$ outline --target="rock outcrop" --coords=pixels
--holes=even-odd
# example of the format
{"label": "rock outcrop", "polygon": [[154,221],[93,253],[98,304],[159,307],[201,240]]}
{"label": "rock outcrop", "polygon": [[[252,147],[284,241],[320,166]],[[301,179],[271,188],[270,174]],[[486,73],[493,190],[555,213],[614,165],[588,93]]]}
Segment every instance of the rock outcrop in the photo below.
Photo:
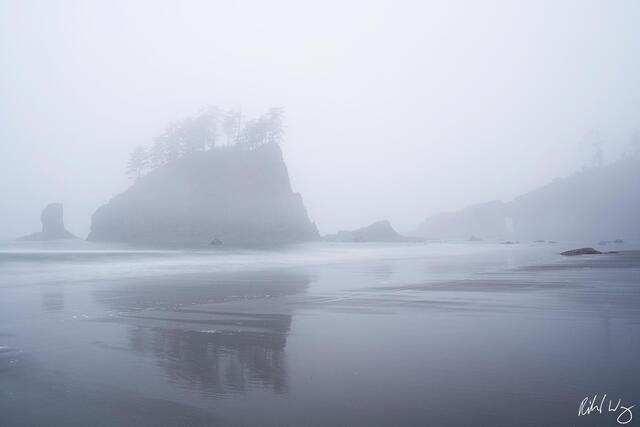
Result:
{"label": "rock outcrop", "polygon": [[561,253],[561,255],[566,256],[588,255],[592,255],[601,254],[603,253],[593,248],[587,247],[586,248],[582,248],[570,250]]}
{"label": "rock outcrop", "polygon": [[272,143],[250,150],[233,147],[224,147],[188,155],[163,166],[138,179],[131,187],[98,209],[92,217],[91,230],[88,240],[119,242],[150,245],[199,247],[210,246],[236,246],[251,247],[313,240],[319,238],[317,228],[309,219],[300,195],[292,190],[280,147]]}
{"label": "rock outcrop", "polygon": [[44,208],[41,214],[42,232],[35,232],[25,236],[18,238],[18,240],[25,241],[41,241],[52,240],[73,239],[77,239],[77,237],[65,229],[63,215],[63,203],[51,203]]}
{"label": "rock outcrop", "polygon": [[417,239],[404,237],[400,235],[394,230],[389,221],[384,220],[376,222],[368,226],[354,230],[342,230],[337,233],[325,236],[323,239],[329,241],[352,242],[391,242],[414,241]]}

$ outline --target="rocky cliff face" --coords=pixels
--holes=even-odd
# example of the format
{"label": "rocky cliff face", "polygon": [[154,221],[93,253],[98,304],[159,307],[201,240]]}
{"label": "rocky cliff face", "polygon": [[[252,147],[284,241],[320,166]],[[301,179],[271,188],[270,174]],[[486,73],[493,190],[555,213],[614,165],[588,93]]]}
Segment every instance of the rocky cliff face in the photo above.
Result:
{"label": "rocky cliff face", "polygon": [[300,195],[292,191],[287,170],[278,144],[268,144],[253,150],[230,147],[195,153],[161,167],[140,178],[128,189],[97,210],[93,216],[89,240],[182,246],[202,246],[211,244],[229,246],[255,246],[307,241],[318,238],[318,231],[308,217]]}
{"label": "rocky cliff face", "polygon": [[640,239],[640,155],[623,159],[604,167],[583,171],[553,182],[516,198],[509,202],[490,202],[471,206],[460,211],[436,215],[429,218],[422,224],[416,234],[432,238],[451,238],[468,239],[471,235],[492,239],[544,239],[574,241],[586,239],[604,240],[619,239]]}
{"label": "rocky cliff face", "polygon": [[63,239],[74,239],[78,238],[65,229],[63,218],[63,205],[60,203],[51,203],[44,208],[41,214],[42,230],[41,232],[35,232],[26,236],[21,237],[17,240],[30,241],[58,240]]}

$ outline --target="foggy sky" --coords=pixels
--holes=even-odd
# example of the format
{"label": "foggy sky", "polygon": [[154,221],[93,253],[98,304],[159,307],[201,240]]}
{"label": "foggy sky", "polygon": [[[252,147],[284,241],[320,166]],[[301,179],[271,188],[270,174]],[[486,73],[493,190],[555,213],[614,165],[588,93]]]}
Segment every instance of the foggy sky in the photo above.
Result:
{"label": "foggy sky", "polygon": [[123,171],[129,150],[161,133],[165,125],[211,104],[258,114],[273,106],[286,108],[287,132],[283,148],[295,191],[301,192],[310,215],[323,233],[362,226],[377,219],[389,219],[399,230],[409,230],[430,214],[488,200],[509,198],[579,169],[592,158],[584,135],[595,128],[602,137],[606,161],[614,160],[626,150],[629,135],[640,128],[640,1],[319,1],[58,1],[0,0],[0,238],[11,238],[40,229],[39,212],[50,201],[64,202],[67,229],[85,237],[93,210],[130,185]]}

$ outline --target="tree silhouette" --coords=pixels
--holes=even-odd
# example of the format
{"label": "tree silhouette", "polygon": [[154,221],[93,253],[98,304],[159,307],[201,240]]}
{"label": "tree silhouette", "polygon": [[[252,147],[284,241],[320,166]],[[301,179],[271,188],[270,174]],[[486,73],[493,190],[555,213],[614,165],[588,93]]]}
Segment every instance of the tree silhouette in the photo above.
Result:
{"label": "tree silhouette", "polygon": [[166,164],[166,148],[163,140],[159,137],[154,139],[154,141],[149,151],[150,165],[151,168],[156,168]]}
{"label": "tree silhouette", "polygon": [[210,106],[203,110],[199,118],[199,126],[201,127],[206,150],[215,148],[218,142],[219,130],[219,124],[221,117],[221,111],[218,107]]}
{"label": "tree silhouette", "polygon": [[247,122],[242,130],[239,142],[242,147],[248,149],[253,149],[261,145],[272,143],[281,143],[284,134],[283,123],[283,117],[284,111],[279,108],[271,108],[268,113],[263,115],[256,119],[253,119]]}
{"label": "tree silhouette", "polygon": [[142,146],[137,146],[130,154],[129,159],[127,163],[127,175],[132,179],[138,179],[149,165],[149,158],[147,150]]}
{"label": "tree silhouette", "polygon": [[220,127],[226,138],[226,145],[251,150],[265,144],[282,142],[284,131],[283,121],[284,110],[280,108],[272,108],[266,113],[257,118],[245,121],[241,112],[236,110],[225,111],[213,106],[209,106],[200,110],[197,115],[188,117],[181,121],[169,124],[161,135],[155,138],[148,149],[140,145],[131,153],[127,166],[127,174],[134,179],[139,178],[145,170],[157,168],[172,162],[185,155],[203,151],[216,149],[219,144],[219,133]]}
{"label": "tree silhouette", "polygon": [[267,114],[266,119],[268,123],[268,131],[266,137],[268,143],[281,143],[284,135],[284,127],[283,123],[284,113],[284,109],[280,108],[271,108]]}
{"label": "tree silhouette", "polygon": [[170,123],[165,129],[163,134],[155,138],[150,151],[150,163],[153,168],[158,167],[171,162],[179,158],[182,151],[180,131],[180,126],[175,123]]}
{"label": "tree silhouette", "polygon": [[230,111],[225,114],[222,122],[222,126],[227,140],[227,145],[231,145],[239,143],[241,138],[242,132],[242,122],[243,116],[241,112],[237,111]]}
{"label": "tree silhouette", "polygon": [[210,107],[203,109],[196,117],[189,117],[179,124],[179,133],[177,137],[181,145],[183,154],[214,148],[216,144],[219,110],[215,107]]}
{"label": "tree silhouette", "polygon": [[253,119],[248,121],[243,128],[238,142],[240,146],[244,148],[251,149],[257,147],[261,143],[263,136],[265,132],[265,122],[261,119]]}

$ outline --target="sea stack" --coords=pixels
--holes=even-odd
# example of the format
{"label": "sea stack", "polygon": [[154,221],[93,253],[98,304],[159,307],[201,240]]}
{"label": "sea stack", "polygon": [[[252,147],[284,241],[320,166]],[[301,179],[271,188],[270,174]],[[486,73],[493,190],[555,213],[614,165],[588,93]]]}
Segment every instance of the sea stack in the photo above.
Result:
{"label": "sea stack", "polygon": [[300,194],[293,192],[279,145],[271,142],[251,150],[233,146],[192,153],[162,166],[137,179],[128,189],[99,208],[92,217],[91,230],[88,240],[177,247],[204,247],[217,246],[256,247],[314,240],[319,237],[316,226],[309,219]]}
{"label": "sea stack", "polygon": [[78,238],[65,229],[63,217],[63,203],[49,203],[43,210],[41,214],[42,230],[41,232],[35,232],[25,236],[18,238],[18,240],[25,241],[42,241],[51,240],[74,239]]}
{"label": "sea stack", "polygon": [[360,243],[369,242],[395,242],[418,241],[421,239],[405,237],[398,234],[393,228],[388,220],[381,220],[364,227],[354,230],[342,230],[337,233],[324,236],[324,240],[328,241],[343,242],[356,242]]}

